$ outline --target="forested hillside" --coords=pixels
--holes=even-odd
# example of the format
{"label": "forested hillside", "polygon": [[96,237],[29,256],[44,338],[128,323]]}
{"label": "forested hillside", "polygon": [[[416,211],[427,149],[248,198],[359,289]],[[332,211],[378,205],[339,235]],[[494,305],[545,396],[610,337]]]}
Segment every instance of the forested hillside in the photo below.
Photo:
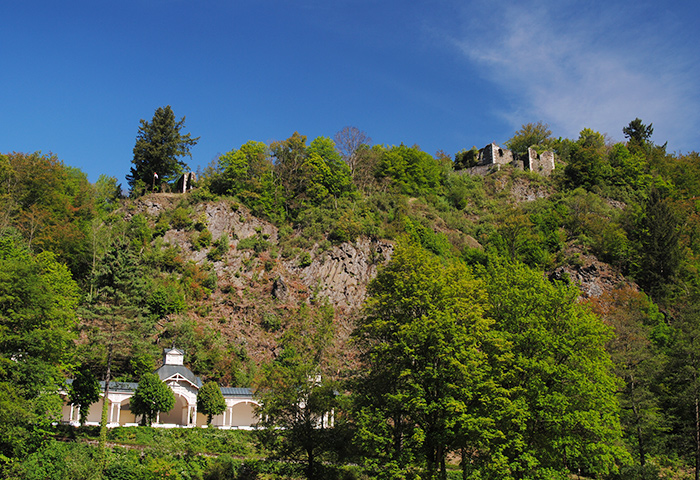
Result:
{"label": "forested hillside", "polygon": [[[46,432],[61,403],[56,391],[79,372],[124,381],[137,381],[158,366],[164,346],[182,348],[186,362],[197,375],[225,386],[251,386],[264,402],[265,429],[259,441],[267,456],[301,461],[307,478],[339,478],[341,465],[357,465],[342,478],[564,478],[571,474],[599,478],[685,478],[700,472],[700,159],[697,153],[671,153],[653,137],[653,127],[637,119],[621,127],[627,141],[613,144],[602,134],[585,128],[577,139],[555,138],[543,123],[525,125],[504,145],[519,154],[531,147],[556,153],[556,169],[550,177],[509,167],[487,175],[470,175],[477,151],[469,145],[455,155],[426,153],[417,146],[373,145],[366,133],[348,126],[334,137],[312,139],[296,132],[287,139],[267,144],[252,140],[229,151],[198,171],[193,189],[178,194],[177,178],[188,169],[181,159],[198,140],[182,133],[169,107],[160,113],[176,134],[171,150],[158,151],[149,122],[142,121],[126,192],[116,178],[103,176],[95,183],[56,155],[11,152],[0,157],[0,471],[8,478],[29,478],[28,467],[53,447]],[[218,474],[214,463],[179,478],[246,478],[243,473]],[[109,461],[94,452],[87,454],[106,478],[161,478],[109,476]],[[337,413],[334,425],[318,428],[318,419],[330,409]]]}

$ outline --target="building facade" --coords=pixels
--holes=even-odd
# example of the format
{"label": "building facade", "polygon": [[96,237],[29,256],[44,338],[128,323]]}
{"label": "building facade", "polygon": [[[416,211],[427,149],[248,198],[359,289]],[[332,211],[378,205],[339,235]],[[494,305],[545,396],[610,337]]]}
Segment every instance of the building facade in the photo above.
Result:
{"label": "building facade", "polygon": [[[184,365],[184,352],[178,349],[164,349],[163,365],[155,373],[170,387],[175,396],[175,406],[168,412],[161,412],[152,426],[163,428],[192,427],[207,426],[207,416],[197,412],[197,396],[202,384],[201,378],[195,376],[191,370]],[[104,401],[108,402],[108,427],[139,425],[141,418],[131,413],[130,400],[139,384],[132,382],[110,382],[108,395],[105,400],[105,383],[100,382],[102,392],[100,400],[91,406],[87,418],[86,425],[96,425],[100,423]],[[238,388],[220,387],[226,403],[226,410],[221,414],[213,417],[212,426],[227,429],[233,428],[246,429],[252,428],[258,421],[255,408],[260,405],[253,397],[253,392],[248,388]],[[67,391],[63,393],[65,399],[61,422],[75,425],[79,424],[79,408],[69,404]]]}

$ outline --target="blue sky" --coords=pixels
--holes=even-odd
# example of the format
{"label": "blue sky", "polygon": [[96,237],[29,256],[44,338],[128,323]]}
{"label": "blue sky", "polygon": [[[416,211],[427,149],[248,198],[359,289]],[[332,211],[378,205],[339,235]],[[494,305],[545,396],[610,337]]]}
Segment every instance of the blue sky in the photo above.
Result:
{"label": "blue sky", "polygon": [[296,130],[311,140],[319,135],[331,137],[345,126],[356,126],[381,145],[416,144],[432,155],[441,150],[449,154],[493,141],[503,144],[524,122],[548,122],[555,136],[575,138],[585,126],[623,141],[621,129],[636,117],[654,125],[654,142],[667,143],[669,152],[700,151],[700,7],[699,1],[596,1],[538,0],[508,1],[234,0],[21,0],[0,3],[0,152],[52,152],[67,164],[82,169],[93,183],[103,173],[123,181],[129,170],[140,118],[150,120],[157,107],[171,105],[177,117],[186,116],[186,131],[201,137],[187,162],[193,170],[251,139],[265,142],[286,139]]}

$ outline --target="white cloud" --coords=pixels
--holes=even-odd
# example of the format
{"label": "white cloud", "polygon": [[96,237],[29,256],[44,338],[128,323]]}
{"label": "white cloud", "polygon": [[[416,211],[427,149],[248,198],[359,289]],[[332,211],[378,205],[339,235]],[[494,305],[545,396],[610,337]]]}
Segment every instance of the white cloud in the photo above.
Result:
{"label": "white cloud", "polygon": [[476,64],[486,78],[490,78],[515,100],[513,105],[504,105],[501,113],[516,129],[523,123],[540,120],[548,122],[556,135],[576,137],[581,129],[588,127],[611,135],[614,139],[622,140],[621,129],[637,116],[646,123],[653,123],[655,128],[654,139],[658,144],[668,140],[670,150],[700,150],[697,125],[700,118],[700,100],[697,87],[698,67],[688,55],[695,47],[671,42],[684,39],[679,35],[674,39],[667,34],[675,20],[644,19],[634,18],[627,9],[607,7],[602,2],[585,10],[572,3],[529,0],[513,5],[506,2],[490,2],[483,8],[471,4],[465,37],[452,39],[467,58]]}

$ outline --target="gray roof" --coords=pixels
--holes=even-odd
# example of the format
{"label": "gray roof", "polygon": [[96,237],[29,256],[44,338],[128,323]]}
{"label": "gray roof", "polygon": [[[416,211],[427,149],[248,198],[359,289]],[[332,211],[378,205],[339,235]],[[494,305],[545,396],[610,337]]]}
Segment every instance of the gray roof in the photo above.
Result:
{"label": "gray roof", "polygon": [[[178,373],[194,383],[201,389],[202,382],[201,378],[194,375],[187,367],[167,365],[160,368],[156,371],[161,379],[164,380]],[[252,389],[245,387],[219,387],[224,397],[240,397],[253,398],[254,394]],[[135,392],[138,386],[138,382],[128,382],[110,381],[110,392]],[[105,381],[99,382],[101,392],[105,390]],[[65,379],[66,384],[72,385],[74,379]]]}
{"label": "gray roof", "polygon": [[[138,382],[128,382],[110,381],[110,392],[134,392],[138,386]],[[100,391],[105,391],[105,381],[99,381]],[[68,385],[72,385],[75,379],[66,379],[65,382]]]}
{"label": "gray roof", "polygon": [[250,388],[234,387],[220,387],[222,393],[225,397],[229,396],[230,397],[248,397],[253,398],[253,392]]}
{"label": "gray roof", "polygon": [[176,348],[164,348],[164,353],[166,354],[172,352],[176,352],[181,354],[184,355],[184,351],[180,349]]}
{"label": "gray roof", "polygon": [[184,366],[180,365],[163,365],[155,372],[159,377],[163,381],[173,376],[174,375],[179,374],[188,380],[199,388],[202,386],[202,381],[200,377],[194,375],[194,373],[188,368]]}
{"label": "gray roof", "polygon": [[[124,382],[110,381],[109,386],[111,392],[134,392],[138,386],[138,382]],[[104,380],[99,382],[101,391],[105,391],[105,384]]]}

